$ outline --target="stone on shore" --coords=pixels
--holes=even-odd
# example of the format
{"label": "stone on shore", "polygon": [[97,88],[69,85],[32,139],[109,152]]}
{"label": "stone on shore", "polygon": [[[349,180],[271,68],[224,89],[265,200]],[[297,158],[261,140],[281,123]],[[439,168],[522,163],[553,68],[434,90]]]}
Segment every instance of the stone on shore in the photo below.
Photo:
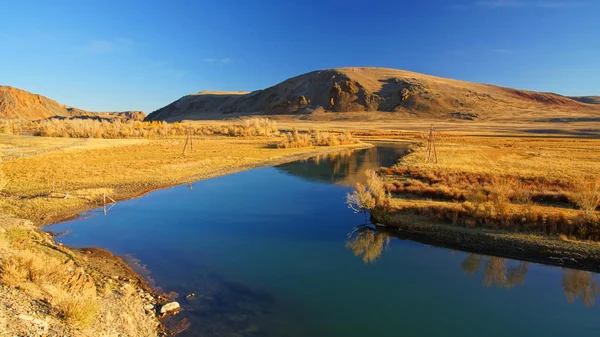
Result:
{"label": "stone on shore", "polygon": [[166,314],[170,312],[176,311],[180,309],[180,306],[178,302],[171,302],[162,306],[160,310],[160,314],[162,315]]}

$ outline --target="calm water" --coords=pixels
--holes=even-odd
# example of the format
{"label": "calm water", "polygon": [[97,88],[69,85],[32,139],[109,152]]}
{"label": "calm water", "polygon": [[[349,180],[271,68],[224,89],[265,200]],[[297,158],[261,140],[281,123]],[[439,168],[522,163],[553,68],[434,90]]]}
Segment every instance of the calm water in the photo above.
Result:
{"label": "calm water", "polygon": [[[58,240],[73,246],[97,246],[138,259],[147,267],[158,287],[181,294],[178,299],[184,310],[177,319],[187,318],[193,325],[183,336],[281,336],[306,337],[357,336],[600,336],[600,304],[595,305],[597,277],[593,274],[437,248],[394,237],[365,224],[365,216],[353,213],[343,202],[354,181],[361,180],[364,169],[392,164],[405,150],[382,144],[376,148],[254,170],[157,191],[140,198],[118,203],[107,214],[66,222],[47,228],[56,231],[73,230]],[[197,295],[188,301],[184,296],[192,292]]]}

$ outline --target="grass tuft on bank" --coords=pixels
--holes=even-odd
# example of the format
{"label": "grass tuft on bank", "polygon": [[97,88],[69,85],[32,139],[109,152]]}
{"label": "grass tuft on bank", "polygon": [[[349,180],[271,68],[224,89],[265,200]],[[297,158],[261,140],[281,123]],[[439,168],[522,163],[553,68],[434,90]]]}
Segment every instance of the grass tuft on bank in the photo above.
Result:
{"label": "grass tuft on bank", "polygon": [[[0,216],[0,284],[19,290],[33,301],[47,304],[46,309],[35,313],[53,324],[52,328],[71,335],[92,336],[104,335],[108,332],[144,336],[157,336],[157,321],[152,313],[144,312],[144,299],[135,290],[125,291],[134,287],[129,281],[121,282],[114,281],[112,275],[101,272],[90,264],[87,257],[79,252],[56,244],[48,234],[41,232],[32,225],[7,216]],[[120,262],[114,261],[115,266]]]}

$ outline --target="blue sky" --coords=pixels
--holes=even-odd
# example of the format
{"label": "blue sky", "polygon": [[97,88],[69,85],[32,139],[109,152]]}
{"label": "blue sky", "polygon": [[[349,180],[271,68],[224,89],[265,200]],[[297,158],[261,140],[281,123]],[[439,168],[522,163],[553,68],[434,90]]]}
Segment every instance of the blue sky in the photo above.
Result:
{"label": "blue sky", "polygon": [[460,0],[382,1],[250,1],[126,1],[56,0],[50,1],[0,0],[0,84],[13,86],[44,95],[65,104],[94,111],[132,110],[153,111],[186,94],[203,90],[251,91],[273,85],[287,78],[313,70],[346,66],[373,66],[403,69],[445,77],[569,95],[600,95],[600,0],[500,0],[484,1]]}

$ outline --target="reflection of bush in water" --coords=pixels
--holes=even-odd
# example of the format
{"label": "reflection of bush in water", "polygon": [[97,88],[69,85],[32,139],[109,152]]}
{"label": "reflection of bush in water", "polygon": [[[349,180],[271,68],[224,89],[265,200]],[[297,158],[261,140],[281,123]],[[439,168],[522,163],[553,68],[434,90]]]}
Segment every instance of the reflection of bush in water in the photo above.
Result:
{"label": "reflection of bush in water", "polygon": [[528,262],[520,262],[515,266],[506,267],[507,259],[496,257],[486,257],[476,254],[468,254],[461,264],[463,271],[470,276],[474,276],[485,261],[485,266],[483,270],[484,275],[483,284],[489,287],[494,286],[508,288],[524,284],[526,274],[528,270]]}
{"label": "reflection of bush in water", "polygon": [[462,269],[466,273],[470,276],[474,276],[477,271],[480,267],[483,260],[481,255],[475,254],[468,254],[468,255],[463,261],[461,265]]}
{"label": "reflection of bush in water", "polygon": [[[355,256],[362,256],[363,263],[372,263],[376,261],[382,253],[383,249],[388,246],[390,239],[389,234],[377,231],[373,228],[364,225],[356,227],[353,232],[348,235],[349,239],[346,246],[351,249]],[[352,237],[352,236],[355,232],[357,234]]]}
{"label": "reflection of bush in water", "polygon": [[586,307],[590,307],[594,305],[598,295],[599,289],[593,274],[591,272],[574,270],[565,270],[562,284],[568,303],[573,303],[579,297]]}
{"label": "reflection of bush in water", "polygon": [[[486,257],[476,254],[468,254],[461,264],[463,271],[470,276],[474,276],[485,262],[483,282],[488,287],[494,286],[510,288],[516,285],[522,285],[525,281],[525,276],[528,270],[528,262],[520,262],[515,266],[507,266],[507,259],[496,257]],[[599,293],[600,289],[597,284],[594,276],[591,272],[566,269],[564,273],[562,285],[568,303],[572,303],[579,297],[586,307],[590,307],[594,305]]]}

